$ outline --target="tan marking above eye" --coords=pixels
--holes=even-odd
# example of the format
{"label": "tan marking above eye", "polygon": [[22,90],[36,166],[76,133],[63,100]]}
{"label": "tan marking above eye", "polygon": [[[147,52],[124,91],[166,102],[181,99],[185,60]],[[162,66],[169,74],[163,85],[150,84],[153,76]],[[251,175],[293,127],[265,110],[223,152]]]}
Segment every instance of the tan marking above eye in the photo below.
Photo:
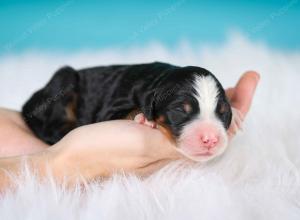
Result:
{"label": "tan marking above eye", "polygon": [[185,112],[188,113],[190,113],[192,110],[192,106],[190,104],[186,103],[184,103],[183,107]]}
{"label": "tan marking above eye", "polygon": [[228,105],[224,103],[222,103],[220,107],[220,111],[219,109],[220,113],[226,113],[224,112],[228,111]]}
{"label": "tan marking above eye", "polygon": [[160,115],[157,120],[158,123],[164,123],[165,121],[165,117],[162,115]]}

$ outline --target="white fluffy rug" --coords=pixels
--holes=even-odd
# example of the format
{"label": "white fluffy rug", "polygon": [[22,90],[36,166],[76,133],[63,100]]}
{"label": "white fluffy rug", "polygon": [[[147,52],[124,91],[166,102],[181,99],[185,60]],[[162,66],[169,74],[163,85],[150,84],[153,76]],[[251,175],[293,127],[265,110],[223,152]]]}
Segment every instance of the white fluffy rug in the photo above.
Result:
{"label": "white fluffy rug", "polygon": [[183,42],[174,50],[168,49],[156,43],[144,48],[112,49],[95,52],[88,51],[71,54],[49,54],[32,51],[22,55],[0,57],[0,106],[19,108],[31,92],[42,86],[59,66],[68,64],[78,68],[101,64],[146,62],[156,60],[182,65],[197,65],[207,68],[217,75],[225,87],[233,85],[244,70],[253,69],[261,73],[261,80],[253,106],[244,126],[244,132],[239,134],[231,144],[230,148],[223,157],[210,163],[178,171],[176,168],[181,164],[171,164],[145,181],[142,181],[135,177],[126,177],[116,176],[106,183],[91,184],[85,194],[79,190],[69,191],[57,186],[50,181],[43,184],[37,183],[33,176],[29,175],[26,182],[21,182],[16,193],[10,193],[0,199],[0,220],[15,219],[29,220],[42,219],[155,219],[256,219],[300,219],[300,115],[299,111],[300,105],[299,85],[300,81],[300,53],[274,50],[260,43],[250,41],[239,35],[233,35],[224,45],[200,47]]}

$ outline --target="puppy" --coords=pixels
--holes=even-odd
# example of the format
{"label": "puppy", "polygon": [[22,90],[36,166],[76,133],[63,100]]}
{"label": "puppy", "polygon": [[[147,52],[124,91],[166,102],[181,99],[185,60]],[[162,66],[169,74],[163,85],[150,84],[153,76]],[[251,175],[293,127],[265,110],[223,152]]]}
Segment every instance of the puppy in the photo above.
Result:
{"label": "puppy", "polygon": [[164,63],[156,62],[148,64],[104,66],[78,70],[69,67],[65,67],[58,70],[48,84],[32,96],[23,107],[22,114],[28,125],[38,137],[49,144],[54,144],[70,131],[75,128],[80,126],[103,121],[119,119],[125,119],[140,112],[139,119],[141,123],[149,124],[153,127],[157,126],[176,143],[177,150],[186,156],[197,161],[206,161],[220,155],[226,149],[228,142],[226,131],[229,127],[232,119],[232,111],[222,86],[215,76],[206,69],[194,66],[180,67]]}

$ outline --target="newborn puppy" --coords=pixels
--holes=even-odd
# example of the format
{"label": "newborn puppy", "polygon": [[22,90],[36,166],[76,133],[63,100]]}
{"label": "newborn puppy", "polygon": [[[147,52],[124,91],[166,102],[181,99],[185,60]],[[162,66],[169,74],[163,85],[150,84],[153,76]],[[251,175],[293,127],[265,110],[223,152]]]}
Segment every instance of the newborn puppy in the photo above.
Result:
{"label": "newborn puppy", "polygon": [[232,119],[232,111],[222,86],[213,74],[203,68],[191,66],[185,67],[180,67],[164,63],[155,62],[150,64],[104,66],[79,70],[75,70],[70,67],[65,67],[57,71],[48,84],[32,96],[23,107],[22,115],[30,128],[41,139],[50,144],[54,144],[70,131],[75,128],[80,126],[103,121],[128,118],[132,115],[134,116],[139,112],[143,113],[139,117],[139,122],[156,126],[156,125],[176,143],[177,150],[186,156],[197,161],[206,161],[219,155],[226,149],[228,141],[226,131],[229,127]]}

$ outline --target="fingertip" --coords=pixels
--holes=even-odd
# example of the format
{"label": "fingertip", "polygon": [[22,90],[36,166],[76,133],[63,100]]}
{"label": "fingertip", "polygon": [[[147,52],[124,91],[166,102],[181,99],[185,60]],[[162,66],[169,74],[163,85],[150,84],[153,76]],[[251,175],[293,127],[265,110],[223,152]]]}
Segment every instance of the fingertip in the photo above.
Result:
{"label": "fingertip", "polygon": [[241,77],[236,85],[234,95],[232,99],[232,105],[237,109],[245,116],[249,110],[251,105],[256,88],[260,79],[260,75],[255,71],[246,71]]}
{"label": "fingertip", "polygon": [[258,83],[260,79],[260,75],[255,71],[247,71],[242,75],[237,84],[236,87],[237,90],[242,90],[246,89],[247,90],[251,93],[250,91],[254,92]]}
{"label": "fingertip", "polygon": [[246,71],[243,75],[242,78],[252,79],[256,81],[257,83],[260,79],[260,74],[257,72],[252,70],[248,70],[250,71]]}
{"label": "fingertip", "polygon": [[227,99],[228,98],[230,100],[231,100],[234,94],[234,88],[230,88],[226,89],[225,93],[226,92]]}

